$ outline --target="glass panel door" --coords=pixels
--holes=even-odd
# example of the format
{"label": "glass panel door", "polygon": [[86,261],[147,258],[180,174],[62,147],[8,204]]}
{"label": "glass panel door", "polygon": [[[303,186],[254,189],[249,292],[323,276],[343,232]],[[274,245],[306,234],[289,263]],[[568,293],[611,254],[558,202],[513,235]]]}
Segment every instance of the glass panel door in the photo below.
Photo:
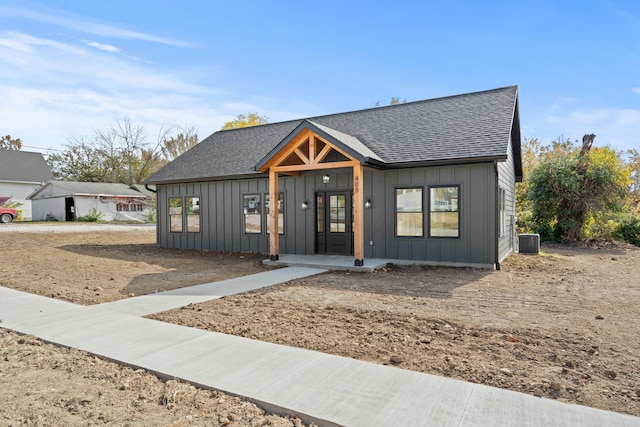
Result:
{"label": "glass panel door", "polygon": [[346,233],[346,195],[344,194],[329,195],[329,231],[332,233]]}

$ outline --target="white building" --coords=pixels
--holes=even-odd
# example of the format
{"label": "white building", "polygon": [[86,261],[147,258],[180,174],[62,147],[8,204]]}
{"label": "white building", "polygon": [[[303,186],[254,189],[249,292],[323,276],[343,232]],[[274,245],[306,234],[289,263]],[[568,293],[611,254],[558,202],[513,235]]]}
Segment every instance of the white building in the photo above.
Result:
{"label": "white building", "polygon": [[123,220],[146,221],[151,210],[151,203],[148,197],[144,194],[123,184],[107,183],[73,182],[49,181],[27,197],[32,201],[34,220],[49,220],[68,221],[94,214],[100,215],[100,220],[106,221]]}
{"label": "white building", "polygon": [[17,202],[23,204],[16,209],[22,212],[22,219],[27,220],[32,220],[32,202],[26,198],[44,183],[55,178],[54,177],[44,159],[42,153],[31,152],[27,152],[16,150],[0,150],[0,196],[10,197],[10,202]]}

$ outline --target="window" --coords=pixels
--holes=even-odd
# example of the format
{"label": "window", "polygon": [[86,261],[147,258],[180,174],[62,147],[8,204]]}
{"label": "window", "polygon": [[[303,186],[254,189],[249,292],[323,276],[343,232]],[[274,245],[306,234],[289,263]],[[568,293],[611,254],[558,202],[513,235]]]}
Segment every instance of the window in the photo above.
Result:
{"label": "window", "polygon": [[[278,234],[284,234],[284,193],[278,193]],[[270,202],[270,197],[267,193],[265,196],[265,215],[266,219],[264,223],[269,224]],[[269,231],[269,227],[267,227],[267,232]]]}
{"label": "window", "polygon": [[187,232],[191,232],[196,233],[200,232],[200,204],[199,197],[185,197],[185,203],[187,228]]}
{"label": "window", "polygon": [[423,190],[420,186],[419,188],[400,188],[396,189],[396,236],[423,237]]}
{"label": "window", "polygon": [[324,231],[324,195],[322,195],[318,194],[317,196],[316,194],[316,206],[317,228],[317,233],[323,233]]}
{"label": "window", "polygon": [[459,217],[459,205],[458,200],[459,190],[459,186],[439,186],[437,187],[429,187],[430,195],[429,237],[442,237],[457,238],[460,236]]}
{"label": "window", "polygon": [[144,203],[137,201],[118,201],[116,204],[116,210],[119,212],[140,212],[144,211]]}
{"label": "window", "polygon": [[329,233],[346,233],[346,219],[347,205],[346,201],[347,199],[345,194],[339,194],[335,195],[329,195]]}
{"label": "window", "polygon": [[182,215],[182,197],[170,197],[169,200],[170,232],[182,232],[183,228]]}
{"label": "window", "polygon": [[169,197],[170,232],[184,232],[184,226],[186,223],[186,231],[190,233],[200,233],[200,197],[191,196],[187,197]]}
{"label": "window", "polygon": [[498,201],[499,207],[500,235],[504,235],[506,232],[506,215],[505,211],[506,191],[504,188],[499,188],[499,199]]}
{"label": "window", "polygon": [[245,233],[252,234],[258,234],[262,232],[262,228],[261,224],[262,220],[261,209],[261,196],[258,194],[251,195],[243,195],[243,212]]}

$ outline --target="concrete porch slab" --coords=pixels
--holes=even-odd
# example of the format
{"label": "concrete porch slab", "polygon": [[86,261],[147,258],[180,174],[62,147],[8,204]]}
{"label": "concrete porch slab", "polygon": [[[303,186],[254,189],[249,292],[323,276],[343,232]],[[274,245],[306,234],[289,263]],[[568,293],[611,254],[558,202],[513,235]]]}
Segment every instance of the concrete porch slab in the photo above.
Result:
{"label": "concrete porch slab", "polygon": [[294,266],[314,268],[320,268],[333,271],[372,272],[381,269],[389,264],[410,266],[415,265],[441,267],[461,267],[485,269],[493,270],[496,267],[492,264],[472,263],[463,263],[440,261],[428,261],[416,260],[396,259],[364,258],[364,266],[354,266],[354,260],[353,256],[313,254],[313,255],[280,254],[278,262],[267,259],[263,261],[263,265],[279,266]]}
{"label": "concrete porch slab", "polygon": [[307,255],[281,254],[278,261],[264,260],[262,264],[274,266],[292,266],[318,268],[329,270],[333,270],[359,272],[371,272],[380,269],[390,263],[398,263],[398,260],[378,259],[373,258],[365,259],[363,266],[354,266],[354,260],[353,256],[330,255]]}

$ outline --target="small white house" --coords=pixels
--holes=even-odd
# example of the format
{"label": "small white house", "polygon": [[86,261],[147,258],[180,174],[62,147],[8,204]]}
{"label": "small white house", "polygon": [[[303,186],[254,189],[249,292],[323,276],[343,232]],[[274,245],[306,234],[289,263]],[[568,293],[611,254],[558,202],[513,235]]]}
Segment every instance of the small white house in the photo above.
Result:
{"label": "small white house", "polygon": [[123,220],[146,221],[150,213],[151,204],[148,196],[123,184],[109,183],[72,182],[49,181],[27,197],[32,201],[33,220],[47,220],[70,221],[95,213],[100,214],[100,220],[106,221]]}
{"label": "small white house", "polygon": [[17,202],[23,205],[17,208],[22,212],[22,219],[27,220],[32,220],[32,202],[26,198],[44,183],[54,178],[42,154],[34,152],[28,152],[17,150],[8,150],[0,149],[0,196],[9,197],[11,202]]}

